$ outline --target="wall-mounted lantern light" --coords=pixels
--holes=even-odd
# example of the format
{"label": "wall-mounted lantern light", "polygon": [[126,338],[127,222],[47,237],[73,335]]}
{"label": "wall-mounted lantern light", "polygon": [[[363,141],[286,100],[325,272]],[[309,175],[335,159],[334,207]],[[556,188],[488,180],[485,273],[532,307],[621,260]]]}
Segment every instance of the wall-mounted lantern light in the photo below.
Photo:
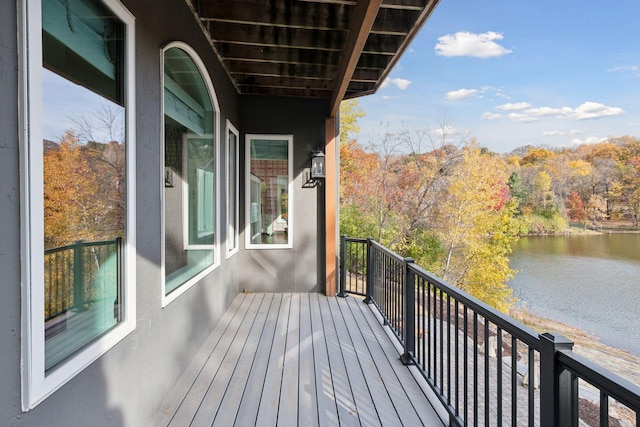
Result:
{"label": "wall-mounted lantern light", "polygon": [[313,180],[324,179],[326,174],[325,167],[325,156],[323,152],[319,150],[315,150],[312,154],[311,161],[311,179]]}

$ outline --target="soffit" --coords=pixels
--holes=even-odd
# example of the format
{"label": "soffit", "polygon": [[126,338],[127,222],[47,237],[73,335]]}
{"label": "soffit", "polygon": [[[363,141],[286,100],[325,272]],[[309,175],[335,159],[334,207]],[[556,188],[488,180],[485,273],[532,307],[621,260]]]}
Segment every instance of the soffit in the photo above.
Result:
{"label": "soffit", "polygon": [[437,0],[186,0],[196,14],[215,51],[239,93],[248,94],[330,99],[333,104],[345,99],[370,94],[376,91],[437,4]]}

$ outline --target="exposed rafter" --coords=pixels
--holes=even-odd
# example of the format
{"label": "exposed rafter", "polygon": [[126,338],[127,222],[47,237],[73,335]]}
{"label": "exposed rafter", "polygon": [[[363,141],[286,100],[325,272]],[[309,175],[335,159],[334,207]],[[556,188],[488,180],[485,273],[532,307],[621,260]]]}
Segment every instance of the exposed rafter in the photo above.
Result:
{"label": "exposed rafter", "polygon": [[341,99],[355,97],[375,92],[439,0],[188,0],[184,0],[190,5],[237,90],[245,94],[321,98],[331,100],[331,109],[334,114]]}
{"label": "exposed rafter", "polygon": [[337,74],[335,80],[331,97],[329,117],[335,117],[339,109],[339,105],[347,91],[348,86],[354,74],[358,62],[374,22],[377,16],[382,0],[360,0],[356,6],[351,21],[351,26],[348,37],[346,41],[341,63]]}

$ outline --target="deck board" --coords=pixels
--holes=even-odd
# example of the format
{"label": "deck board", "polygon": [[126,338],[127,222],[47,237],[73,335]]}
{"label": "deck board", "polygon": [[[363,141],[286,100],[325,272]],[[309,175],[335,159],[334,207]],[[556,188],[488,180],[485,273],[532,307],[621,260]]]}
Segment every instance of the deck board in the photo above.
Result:
{"label": "deck board", "polygon": [[310,302],[310,315],[312,331],[312,339],[314,355],[313,363],[315,378],[315,388],[317,406],[318,424],[321,427],[332,427],[338,425],[338,413],[333,379],[331,373],[326,335],[328,331],[324,328],[319,298],[318,294],[309,294]]}
{"label": "deck board", "polygon": [[301,294],[300,306],[299,325],[300,334],[299,343],[299,359],[298,366],[299,370],[298,381],[298,426],[319,426],[318,415],[317,398],[315,381],[314,356],[315,351],[312,332],[310,306],[310,294]]}
{"label": "deck board", "polygon": [[258,345],[266,324],[267,319],[273,298],[273,294],[266,294],[261,302],[258,313],[248,335],[237,364],[230,379],[214,421],[213,425],[224,427],[233,425],[248,382],[251,370],[256,358]]}
{"label": "deck board", "polygon": [[[235,425],[242,426],[250,426],[256,424],[257,416],[267,372],[268,364],[272,348],[281,307],[283,300],[283,294],[275,294],[271,303],[269,312],[264,327],[260,336],[259,341],[254,360],[245,388],[242,400],[237,410]],[[227,424],[223,426],[228,426],[233,424]]]}
{"label": "deck board", "polygon": [[358,298],[328,298],[318,294],[241,294],[237,296],[173,390],[150,424],[157,426],[247,426],[251,425],[306,426],[396,426],[443,425],[407,367],[401,365],[398,352],[371,309]]}

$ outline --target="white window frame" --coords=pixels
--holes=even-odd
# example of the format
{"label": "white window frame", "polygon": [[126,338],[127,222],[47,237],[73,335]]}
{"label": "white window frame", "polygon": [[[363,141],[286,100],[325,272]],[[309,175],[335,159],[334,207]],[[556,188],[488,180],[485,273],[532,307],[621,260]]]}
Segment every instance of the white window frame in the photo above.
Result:
{"label": "white window frame", "polygon": [[[245,218],[245,249],[293,249],[294,222],[294,191],[293,159],[294,155],[293,148],[293,135],[271,134],[247,134],[245,138],[245,184]],[[287,223],[288,229],[288,238],[286,244],[258,244],[252,243],[250,227],[251,209],[251,189],[249,184],[252,178],[251,169],[251,140],[276,140],[287,141],[288,147],[288,183],[287,187],[288,195],[288,219]]]}
{"label": "white window frame", "polygon": [[[238,129],[228,120],[226,122],[226,163],[225,174],[226,178],[227,210],[227,251],[226,258],[229,258],[239,251],[239,167],[240,165],[239,160],[240,142]],[[233,159],[235,166],[235,173],[233,177],[229,169],[230,153],[230,134],[235,134],[235,158]],[[235,197],[235,207],[232,218],[229,212],[229,197]],[[235,181],[235,195],[230,194],[231,180]],[[230,227],[233,227],[233,232],[230,234]]]}
{"label": "white window frame", "polygon": [[20,80],[22,101],[20,106],[21,134],[20,152],[21,172],[21,203],[23,223],[21,228],[22,256],[22,408],[26,412],[36,406],[122,340],[136,328],[136,259],[135,226],[136,215],[135,192],[135,18],[118,0],[100,0],[126,25],[125,98],[126,124],[125,135],[126,145],[127,201],[123,296],[124,302],[123,319],[113,328],[71,357],[49,374],[45,376],[44,292],[44,219],[42,127],[43,105],[42,68],[42,0],[22,0],[19,6],[19,34],[21,39]]}
{"label": "white window frame", "polygon": [[[217,247],[215,239],[218,232],[215,223],[218,217],[217,212],[214,212],[214,221],[213,228],[207,232],[203,232],[197,231],[197,237],[200,238],[214,234],[214,244],[204,244],[190,243],[190,227],[189,188],[190,184],[186,178],[182,183],[182,207],[183,229],[183,248],[186,250],[210,249],[215,251]],[[190,136],[199,137],[208,137],[212,138],[216,141],[215,135],[210,134],[198,135],[190,133],[183,135],[182,170],[187,171],[189,166],[188,153],[188,141]],[[215,175],[219,170],[216,168],[213,175],[213,182],[216,199],[215,200],[216,204],[215,209],[219,210],[217,203],[218,199],[217,196]],[[217,158],[218,152],[214,146],[214,162]],[[198,180],[195,185],[199,185]]]}
{"label": "white window frame", "polygon": [[[205,65],[196,51],[189,45],[180,41],[172,41],[164,46],[160,51],[161,101],[162,108],[161,115],[161,131],[160,178],[161,186],[160,190],[161,198],[161,282],[160,286],[161,298],[161,306],[164,308],[220,266],[220,190],[219,185],[220,179],[214,179],[214,186],[216,190],[215,199],[216,204],[214,218],[215,230],[213,250],[214,258],[213,263],[177,287],[168,294],[166,292],[165,247],[165,198],[164,194],[165,170],[165,148],[164,95],[165,91],[164,66],[164,53],[172,48],[179,48],[185,51],[197,66],[208,90],[215,115],[213,122],[214,128],[215,145],[214,149],[215,173],[219,175],[220,167],[219,157],[220,149],[220,109],[213,83]],[[188,211],[183,207],[183,216]]]}

